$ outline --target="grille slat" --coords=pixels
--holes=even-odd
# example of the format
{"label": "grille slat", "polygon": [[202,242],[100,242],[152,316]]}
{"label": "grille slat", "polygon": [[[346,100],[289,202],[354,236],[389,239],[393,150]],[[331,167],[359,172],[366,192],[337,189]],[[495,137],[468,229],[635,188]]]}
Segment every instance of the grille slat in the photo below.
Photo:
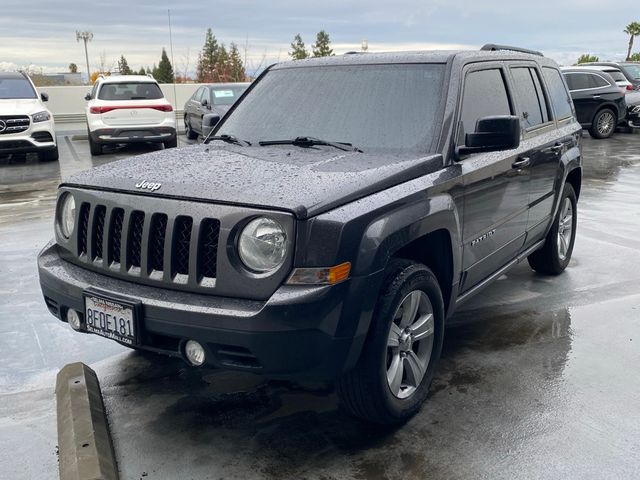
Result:
{"label": "grille slat", "polygon": [[189,256],[191,240],[191,235],[193,224],[193,220],[191,217],[183,216],[176,217],[174,228],[173,246],[172,255],[173,274],[189,275]]}
{"label": "grille slat", "polygon": [[217,262],[217,251],[220,226],[220,222],[215,219],[204,219],[201,224],[199,236],[198,259],[199,275],[203,277],[216,278]]}
{"label": "grille slat", "polygon": [[113,263],[120,263],[121,259],[121,250],[122,230],[124,217],[124,213],[123,209],[117,208],[113,210],[109,237],[110,237],[109,247],[110,245],[109,257]]}
{"label": "grille slat", "polygon": [[0,135],[5,134],[13,134],[22,132],[28,130],[31,121],[29,116],[4,116],[0,116],[0,127],[2,126],[5,128],[0,128]]}
{"label": "grille slat", "polygon": [[143,239],[143,233],[145,214],[141,211],[133,211],[129,223],[129,229],[127,255],[128,265],[139,268],[141,265],[141,255]]}
{"label": "grille slat", "polygon": [[93,257],[94,260],[103,260],[104,229],[106,211],[106,207],[102,205],[98,205],[95,209],[95,215],[92,235]]}
{"label": "grille slat", "polygon": [[149,262],[149,270],[160,271],[160,272],[164,270],[164,261],[165,243],[167,223],[167,214],[153,214],[149,236],[149,244],[148,248]]}
{"label": "grille slat", "polygon": [[88,236],[89,215],[90,211],[90,204],[86,203],[82,203],[80,210],[79,217],[78,247],[78,254],[81,256],[87,254]]}

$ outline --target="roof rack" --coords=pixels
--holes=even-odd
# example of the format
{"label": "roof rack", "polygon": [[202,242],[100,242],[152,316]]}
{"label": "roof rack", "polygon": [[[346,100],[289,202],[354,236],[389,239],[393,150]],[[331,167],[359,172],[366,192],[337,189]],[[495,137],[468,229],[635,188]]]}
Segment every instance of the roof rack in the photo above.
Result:
{"label": "roof rack", "polygon": [[540,56],[544,57],[543,53],[539,51],[517,47],[505,45],[493,44],[486,44],[481,47],[481,51],[512,51],[529,54]]}

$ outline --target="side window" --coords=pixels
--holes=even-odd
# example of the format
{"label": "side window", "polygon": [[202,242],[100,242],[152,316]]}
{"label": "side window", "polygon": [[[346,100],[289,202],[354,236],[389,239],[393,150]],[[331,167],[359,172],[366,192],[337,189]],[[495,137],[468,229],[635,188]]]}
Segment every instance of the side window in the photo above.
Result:
{"label": "side window", "polygon": [[97,81],[93,86],[90,94],[92,99],[95,99],[96,97],[96,96],[98,85]]}
{"label": "side window", "polygon": [[461,120],[463,129],[461,131],[462,135],[458,138],[458,144],[464,145],[465,139],[465,134],[474,132],[478,119],[489,116],[502,115],[511,115],[512,113],[504,80],[501,69],[491,69],[471,72],[466,75],[462,104]]}
{"label": "side window", "polygon": [[510,69],[514,80],[514,87],[518,109],[518,114],[522,121],[522,126],[526,130],[546,122],[548,118],[547,110],[537,73],[534,69],[527,67],[518,67]]}
{"label": "side window", "polygon": [[571,98],[562,79],[560,72],[556,69],[548,67],[543,67],[543,73],[546,83],[551,103],[552,103],[556,118],[559,119],[567,118],[573,114],[573,106]]}
{"label": "side window", "polygon": [[607,87],[611,85],[605,79],[598,75],[591,75],[594,87],[594,88],[598,88]]}
{"label": "side window", "polygon": [[199,98],[200,103],[202,103],[204,99],[205,100],[209,101],[209,90],[205,87],[204,86],[201,90],[201,94]]}
{"label": "side window", "polygon": [[200,98],[202,93],[203,87],[201,87],[192,95],[191,100],[199,102],[200,100]]}
{"label": "side window", "polygon": [[570,91],[583,90],[587,89],[594,88],[594,84],[592,80],[593,75],[589,74],[581,73],[568,73],[565,78],[566,78]]}

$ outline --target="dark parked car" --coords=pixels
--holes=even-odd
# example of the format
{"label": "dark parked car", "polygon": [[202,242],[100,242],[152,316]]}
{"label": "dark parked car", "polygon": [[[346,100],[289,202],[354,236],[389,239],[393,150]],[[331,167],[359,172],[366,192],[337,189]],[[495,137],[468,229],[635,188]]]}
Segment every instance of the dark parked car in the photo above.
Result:
{"label": "dark parked car", "polygon": [[640,90],[640,62],[595,62],[591,63],[581,64],[586,66],[591,65],[605,66],[614,67],[620,69],[626,78],[633,86],[635,90]]}
{"label": "dark parked car", "polygon": [[583,128],[587,129],[593,138],[601,139],[610,137],[619,123],[623,122],[626,116],[625,91],[619,87],[611,76],[595,67],[584,66],[563,68],[562,71],[570,91],[575,107],[577,118]]}
{"label": "dark parked car", "polygon": [[189,139],[196,139],[200,135],[206,137],[210,131],[207,124],[212,122],[203,121],[207,115],[213,114],[221,118],[248,87],[250,83],[220,83],[202,86],[198,89],[186,103],[184,109],[184,121],[186,134]]}
{"label": "dark parked car", "polygon": [[627,106],[627,126],[631,128],[640,128],[640,92],[634,92],[627,94],[625,99]]}
{"label": "dark parked car", "polygon": [[41,287],[50,312],[79,332],[101,335],[132,347],[181,357],[189,363],[256,373],[279,379],[333,379],[343,408],[359,417],[381,423],[401,422],[416,413],[426,398],[442,348],[446,322],[457,307],[521,261],[543,274],[558,275],[569,265],[575,238],[578,200],[581,187],[581,127],[574,118],[573,105],[557,64],[540,54],[489,45],[479,51],[354,54],[289,62],[269,67],[218,124],[206,144],[161,151],[102,166],[71,177],[59,187],[54,241],[45,247],[38,260]]}

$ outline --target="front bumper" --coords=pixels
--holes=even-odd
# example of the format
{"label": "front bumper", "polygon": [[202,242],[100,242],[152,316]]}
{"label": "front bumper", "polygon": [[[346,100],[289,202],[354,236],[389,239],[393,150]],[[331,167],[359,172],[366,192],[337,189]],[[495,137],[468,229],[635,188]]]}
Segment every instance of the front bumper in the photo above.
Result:
{"label": "front bumper", "polygon": [[128,127],[124,128],[120,127],[106,128],[100,129],[90,132],[91,138],[95,143],[104,144],[139,143],[148,142],[165,142],[174,140],[176,137],[176,131],[175,127],[146,127],[143,126],[139,127]]}
{"label": "front bumper", "polygon": [[84,313],[83,294],[87,289],[139,301],[142,305],[138,326],[140,344],[136,347],[183,358],[183,346],[187,339],[194,339],[204,346],[207,360],[206,365],[222,368],[248,371],[282,379],[333,379],[352,367],[358,359],[366,334],[376,296],[371,293],[372,286],[381,280],[381,272],[368,277],[353,278],[335,286],[309,287],[283,286],[267,301],[237,299],[177,291],[137,284],[99,274],[77,266],[61,259],[55,244],[51,243],[39,254],[38,265],[41,286],[49,311],[64,321],[68,307]]}
{"label": "front bumper", "polygon": [[54,123],[51,121],[31,123],[29,130],[15,134],[0,134],[0,154],[37,152],[53,150],[57,148]]}

